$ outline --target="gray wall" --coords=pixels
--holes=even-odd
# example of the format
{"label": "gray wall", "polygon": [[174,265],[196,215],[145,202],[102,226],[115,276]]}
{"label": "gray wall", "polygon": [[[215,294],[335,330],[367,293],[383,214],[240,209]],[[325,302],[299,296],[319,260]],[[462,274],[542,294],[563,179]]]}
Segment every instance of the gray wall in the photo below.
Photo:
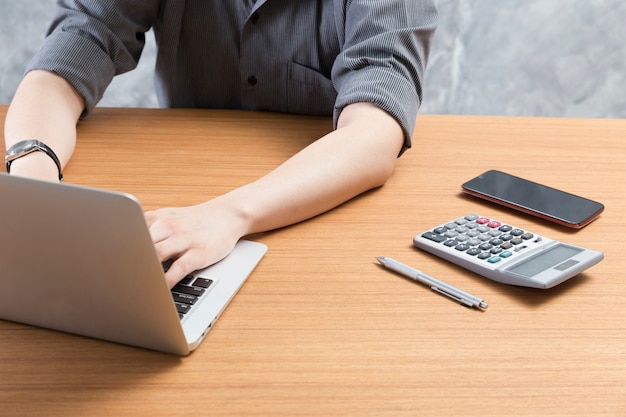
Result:
{"label": "gray wall", "polygon": [[[422,113],[577,117],[599,117],[626,118],[626,2],[622,0],[436,0],[440,13],[440,26],[435,38],[427,75]],[[24,67],[41,42],[45,28],[54,11],[54,0],[23,1],[0,0],[0,103],[10,102]],[[157,105],[152,89],[151,72],[154,61],[154,41],[149,36],[149,43],[137,70],[116,78],[100,105],[153,107]]]}

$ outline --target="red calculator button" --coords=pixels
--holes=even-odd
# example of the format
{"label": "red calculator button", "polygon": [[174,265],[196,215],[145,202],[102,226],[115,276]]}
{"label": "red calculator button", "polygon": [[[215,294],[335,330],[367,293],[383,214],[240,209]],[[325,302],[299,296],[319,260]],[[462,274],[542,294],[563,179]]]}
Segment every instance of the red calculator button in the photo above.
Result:
{"label": "red calculator button", "polygon": [[496,221],[490,221],[487,226],[491,228],[499,228],[502,224],[500,222]]}
{"label": "red calculator button", "polygon": [[476,220],[476,223],[481,224],[486,224],[490,222],[489,218],[481,217]]}

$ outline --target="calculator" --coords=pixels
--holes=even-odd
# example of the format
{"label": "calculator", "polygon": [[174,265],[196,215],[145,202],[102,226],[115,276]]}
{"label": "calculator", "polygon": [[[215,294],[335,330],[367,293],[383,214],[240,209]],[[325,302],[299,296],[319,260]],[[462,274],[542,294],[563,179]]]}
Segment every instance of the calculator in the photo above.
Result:
{"label": "calculator", "polygon": [[501,283],[543,289],[551,288],[578,274],[601,261],[604,256],[602,252],[557,241],[491,218],[475,214],[470,214],[429,229],[413,238],[414,246],[431,253],[480,275]]}

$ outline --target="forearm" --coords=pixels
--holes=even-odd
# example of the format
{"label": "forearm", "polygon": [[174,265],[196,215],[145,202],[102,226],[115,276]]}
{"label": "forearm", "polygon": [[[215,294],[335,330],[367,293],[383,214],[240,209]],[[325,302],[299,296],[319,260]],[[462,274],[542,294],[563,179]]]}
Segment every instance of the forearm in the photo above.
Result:
{"label": "forearm", "polygon": [[320,214],[337,206],[362,192],[383,185],[392,173],[399,152],[403,143],[403,133],[397,122],[385,112],[371,105],[359,103],[346,107],[339,120],[337,130],[316,141],[267,175],[256,181],[221,197],[228,204],[232,204],[236,212],[243,220],[244,234],[270,230],[299,222]]}
{"label": "forearm", "polygon": [[166,274],[166,279],[170,287],[188,273],[218,261],[228,254],[240,238],[253,233],[271,230],[303,221],[331,209],[365,191],[384,184],[392,173],[399,152],[403,144],[404,134],[399,124],[387,113],[369,104],[354,104],[345,108],[340,117],[337,130],[319,139],[263,177],[249,184],[201,204],[180,208],[168,208],[147,212],[146,219],[160,260],[176,259]]}
{"label": "forearm", "polygon": [[[84,106],[83,100],[65,80],[54,74],[42,71],[32,71],[25,76],[17,90],[8,110],[5,125],[5,144],[7,149],[15,143],[25,139],[36,139],[44,143],[54,150],[63,167],[67,163],[73,152],[76,139],[76,124]],[[42,153],[36,152],[13,162],[10,173],[14,174],[53,180],[58,177],[57,168],[49,157]]]}

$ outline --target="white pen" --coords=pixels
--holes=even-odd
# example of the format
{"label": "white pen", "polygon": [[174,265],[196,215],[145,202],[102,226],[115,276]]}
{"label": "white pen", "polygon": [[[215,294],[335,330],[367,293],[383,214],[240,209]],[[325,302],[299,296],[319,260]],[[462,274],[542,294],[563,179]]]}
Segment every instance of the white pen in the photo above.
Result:
{"label": "white pen", "polygon": [[436,279],[422,272],[400,262],[388,257],[376,257],[377,260],[386,268],[396,272],[415,281],[428,285],[434,291],[450,298],[458,302],[467,307],[476,307],[482,309],[486,309],[489,305],[478,297]]}

